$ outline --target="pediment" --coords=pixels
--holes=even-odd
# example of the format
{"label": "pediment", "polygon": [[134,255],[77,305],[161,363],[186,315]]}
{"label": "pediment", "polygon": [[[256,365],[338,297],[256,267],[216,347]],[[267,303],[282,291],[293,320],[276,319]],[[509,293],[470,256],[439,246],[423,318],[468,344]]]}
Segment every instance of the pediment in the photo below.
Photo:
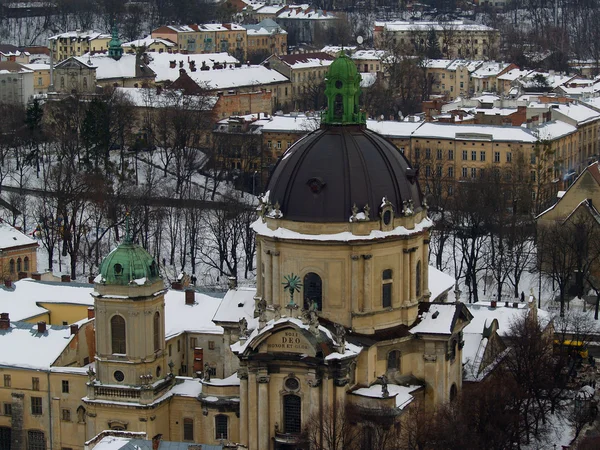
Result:
{"label": "pediment", "polygon": [[277,331],[268,336],[258,347],[259,353],[288,353],[305,354],[311,356],[315,356],[316,352],[315,348],[306,336],[303,330],[297,329],[293,327],[288,327]]}
{"label": "pediment", "polygon": [[94,68],[96,67],[87,65],[72,57],[68,59],[64,61],[63,61],[55,66],[55,69],[79,69],[83,68],[90,69],[96,69]]}

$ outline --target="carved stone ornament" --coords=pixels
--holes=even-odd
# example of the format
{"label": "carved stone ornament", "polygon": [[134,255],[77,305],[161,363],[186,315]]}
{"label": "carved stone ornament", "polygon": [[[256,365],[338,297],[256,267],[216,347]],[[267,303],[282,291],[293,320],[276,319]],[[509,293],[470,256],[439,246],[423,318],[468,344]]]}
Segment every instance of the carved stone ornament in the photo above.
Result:
{"label": "carved stone ornament", "polygon": [[322,379],[314,377],[316,378],[311,378],[307,379],[307,383],[309,386],[310,387],[319,387],[321,384],[321,380]]}
{"label": "carved stone ornament", "polygon": [[437,355],[429,354],[423,354],[423,358],[425,362],[436,362],[437,360]]}
{"label": "carved stone ornament", "polygon": [[262,384],[265,383],[269,383],[270,379],[270,376],[268,375],[258,375],[257,378],[257,382]]}
{"label": "carved stone ornament", "polygon": [[242,380],[247,380],[248,378],[248,371],[247,367],[239,367],[238,370],[238,378]]}
{"label": "carved stone ornament", "polygon": [[244,337],[247,336],[248,328],[248,323],[245,317],[244,317],[239,320],[239,335],[240,337]]}

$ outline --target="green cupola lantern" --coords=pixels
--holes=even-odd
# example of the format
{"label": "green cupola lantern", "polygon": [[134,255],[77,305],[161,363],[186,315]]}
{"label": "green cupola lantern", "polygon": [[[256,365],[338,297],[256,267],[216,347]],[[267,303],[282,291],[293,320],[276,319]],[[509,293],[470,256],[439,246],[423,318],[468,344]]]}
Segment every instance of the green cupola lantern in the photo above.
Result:
{"label": "green cupola lantern", "polygon": [[337,59],[330,65],[325,82],[326,86],[325,93],[328,104],[327,110],[323,112],[321,120],[322,124],[335,125],[362,125],[366,123],[366,114],[360,110],[359,99],[361,91],[360,88],[361,77],[354,63],[342,50]]}
{"label": "green cupola lantern", "polygon": [[112,30],[112,37],[108,44],[108,52],[109,56],[118,61],[123,55],[122,43],[118,36],[118,30],[116,26],[117,25],[113,25]]}

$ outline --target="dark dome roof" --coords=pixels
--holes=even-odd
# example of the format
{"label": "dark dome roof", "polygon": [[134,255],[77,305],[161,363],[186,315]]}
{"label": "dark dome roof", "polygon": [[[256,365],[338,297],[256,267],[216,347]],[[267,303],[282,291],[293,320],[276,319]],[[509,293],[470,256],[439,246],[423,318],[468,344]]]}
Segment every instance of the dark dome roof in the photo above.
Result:
{"label": "dark dome roof", "polygon": [[368,203],[371,219],[377,220],[384,196],[393,205],[396,216],[402,215],[403,203],[412,200],[415,212],[422,208],[421,193],[414,170],[401,152],[392,144],[380,135],[361,126],[327,126],[313,132],[293,145],[278,161],[268,183],[268,200],[272,205],[279,204],[283,219],[308,222],[348,222],[352,214],[352,208],[355,203],[360,212]]}

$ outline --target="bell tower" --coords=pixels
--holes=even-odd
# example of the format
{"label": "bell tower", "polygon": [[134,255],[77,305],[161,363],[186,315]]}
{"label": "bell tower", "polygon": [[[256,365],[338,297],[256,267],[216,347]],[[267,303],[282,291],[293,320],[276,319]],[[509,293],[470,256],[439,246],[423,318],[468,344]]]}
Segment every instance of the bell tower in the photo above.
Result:
{"label": "bell tower", "polygon": [[325,93],[327,100],[328,106],[322,117],[321,123],[330,125],[357,124],[362,125],[366,124],[366,114],[360,111],[360,85],[361,77],[357,70],[354,62],[342,51],[339,56],[330,66],[325,82],[326,86]]}
{"label": "bell tower", "polygon": [[96,345],[96,374],[90,377],[88,397],[93,399],[121,397],[125,400],[143,404],[151,403],[169,387],[173,377],[166,364],[165,343],[165,306],[164,302],[165,288],[155,260],[145,249],[133,243],[128,231],[124,241],[106,257],[95,280],[95,290],[92,295],[95,299]]}

